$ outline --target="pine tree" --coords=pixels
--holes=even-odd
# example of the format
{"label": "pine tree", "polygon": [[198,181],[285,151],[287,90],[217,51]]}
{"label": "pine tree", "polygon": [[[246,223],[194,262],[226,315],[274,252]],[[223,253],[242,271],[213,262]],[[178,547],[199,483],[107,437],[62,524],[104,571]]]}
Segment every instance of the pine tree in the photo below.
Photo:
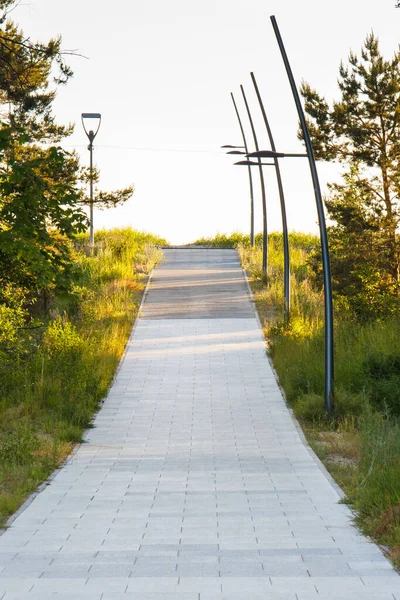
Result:
{"label": "pine tree", "polygon": [[[72,264],[71,239],[77,233],[85,230],[89,224],[81,205],[87,202],[85,189],[88,173],[80,165],[76,153],[66,152],[59,144],[74,128],[57,124],[52,110],[57,88],[66,83],[73,74],[65,61],[66,54],[61,51],[61,38],[52,39],[46,44],[31,41],[9,18],[9,9],[15,6],[15,0],[0,0],[0,300],[7,301],[1,291],[12,287],[22,289],[27,296],[33,299],[59,289],[68,289]],[[125,201],[132,195],[133,187],[104,194],[108,207]]]}
{"label": "pine tree", "polygon": [[[328,102],[306,83],[301,86],[315,153],[318,159],[329,161],[339,161],[346,166],[343,184],[332,186],[330,197],[326,203],[329,216],[336,224],[329,232],[331,240],[351,234],[352,249],[358,245],[361,252],[366,234],[378,242],[373,243],[368,253],[360,254],[353,265],[348,255],[348,270],[355,275],[373,263],[379,270],[373,269],[385,288],[396,292],[399,279],[399,253],[397,231],[399,220],[400,169],[400,51],[396,52],[391,60],[384,59],[380,52],[378,40],[372,32],[366,39],[360,57],[351,51],[348,65],[340,64],[338,83],[341,97],[330,106]],[[347,250],[343,245],[343,260]],[[333,254],[333,262],[339,258]]]}

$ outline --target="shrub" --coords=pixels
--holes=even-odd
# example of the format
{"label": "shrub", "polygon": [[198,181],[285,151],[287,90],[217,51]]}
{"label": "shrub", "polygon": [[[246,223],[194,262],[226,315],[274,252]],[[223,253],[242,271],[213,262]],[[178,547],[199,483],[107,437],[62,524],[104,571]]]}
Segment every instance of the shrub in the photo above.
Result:
{"label": "shrub", "polygon": [[326,409],[325,409],[323,396],[313,393],[305,394],[297,398],[293,405],[293,409],[296,417],[304,421],[315,422],[326,422],[327,420]]}
{"label": "shrub", "polygon": [[[360,417],[369,408],[369,400],[363,392],[355,393],[350,392],[342,388],[335,389],[334,404],[334,414],[335,422],[339,423],[348,417]],[[323,394],[308,393],[303,395],[296,399],[293,405],[293,409],[295,414],[299,419],[317,424],[327,424],[329,420],[325,406]]]}
{"label": "shrub", "polygon": [[78,332],[76,326],[66,319],[61,317],[58,317],[49,324],[44,336],[44,347],[49,358],[59,357],[61,360],[65,360],[69,355],[79,354],[82,350],[85,344],[85,343],[82,337]]}
{"label": "shrub", "polygon": [[30,463],[33,459],[34,454],[39,446],[38,438],[33,432],[27,429],[18,428],[16,431],[7,433],[3,432],[0,438],[0,464],[17,465],[24,465]]}
{"label": "shrub", "polygon": [[400,415],[400,354],[390,354],[379,353],[370,355],[363,363],[363,368],[367,378],[367,384],[370,391],[371,400],[377,409],[384,410],[386,406],[392,414]]}

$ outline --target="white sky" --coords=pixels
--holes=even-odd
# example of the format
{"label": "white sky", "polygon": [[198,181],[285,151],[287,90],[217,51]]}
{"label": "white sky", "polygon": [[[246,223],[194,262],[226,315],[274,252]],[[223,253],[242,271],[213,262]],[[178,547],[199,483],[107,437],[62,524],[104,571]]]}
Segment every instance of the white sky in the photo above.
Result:
{"label": "white sky", "polygon": [[[297,83],[303,79],[329,98],[337,96],[336,81],[340,59],[346,59],[350,48],[358,52],[371,28],[379,36],[383,53],[390,58],[399,42],[400,10],[394,8],[395,0],[338,0],[331,2],[315,0],[202,0],[68,0],[24,0],[11,16],[32,39],[44,41],[61,33],[65,50],[76,50],[90,59],[71,57],[69,63],[74,71],[74,77],[67,86],[60,88],[55,104],[55,113],[60,123],[76,122],[75,133],[65,143],[81,152],[83,163],[88,163],[87,140],[80,123],[81,112],[101,112],[103,124],[95,141],[95,164],[101,169],[100,188],[108,190],[135,184],[135,195],[125,206],[104,212],[95,211],[95,228],[129,226],[162,235],[173,243],[182,243],[220,232],[249,231],[249,187],[246,167],[232,166],[235,158],[224,154],[219,148],[222,144],[242,144],[241,135],[230,97],[231,90],[235,95],[250,143],[251,135],[238,86],[244,85],[256,124],[261,148],[269,148],[249,73],[254,70],[279,151],[303,151],[296,137],[297,115],[269,16],[276,16]],[[283,159],[282,169],[290,230],[317,231],[315,203],[307,163],[304,159]],[[273,169],[266,168],[269,231],[280,230],[280,213]],[[320,164],[319,169],[322,187],[338,172],[335,166]],[[261,203],[258,175],[254,170],[256,197],[256,229],[261,230]]]}

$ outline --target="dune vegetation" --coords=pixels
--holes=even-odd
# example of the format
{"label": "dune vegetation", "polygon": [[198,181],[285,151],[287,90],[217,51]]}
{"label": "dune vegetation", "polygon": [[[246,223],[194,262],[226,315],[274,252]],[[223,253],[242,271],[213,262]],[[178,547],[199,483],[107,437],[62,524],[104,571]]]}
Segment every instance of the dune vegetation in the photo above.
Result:
{"label": "dune vegetation", "polygon": [[149,272],[162,259],[162,251],[159,247],[165,240],[127,228],[96,232],[94,248],[90,247],[87,234],[78,234],[71,246],[72,262],[69,292],[55,292],[28,304],[26,298],[17,290],[10,291],[8,301],[0,304],[0,503],[0,524],[16,510],[22,502],[70,453],[75,443],[81,441],[84,430],[90,426],[92,418],[109,388],[122,355],[142,298]]}

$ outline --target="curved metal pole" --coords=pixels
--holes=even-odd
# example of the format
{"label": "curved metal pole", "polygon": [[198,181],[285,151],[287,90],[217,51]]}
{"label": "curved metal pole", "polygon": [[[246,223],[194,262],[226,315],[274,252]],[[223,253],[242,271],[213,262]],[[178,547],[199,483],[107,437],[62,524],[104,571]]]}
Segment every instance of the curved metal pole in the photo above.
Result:
{"label": "curved metal pole", "polygon": [[[285,322],[288,322],[290,311],[290,255],[288,231],[286,210],[284,193],[278,157],[274,155],[274,161],[280,200],[282,223],[283,239],[284,261],[284,314]],[[253,82],[267,131],[272,151],[276,153],[276,149],[273,136],[262,100],[255,77],[253,72],[250,73]]]}
{"label": "curved metal pole", "polygon": [[[260,175],[260,180],[262,195],[263,226],[263,251],[262,268],[263,276],[266,277],[268,269],[268,241],[267,220],[266,201],[265,186],[262,163],[260,158],[258,158],[259,171]],[[256,151],[259,151],[258,141],[251,114],[248,104],[246,96],[242,85],[240,86],[245,104],[251,127]]]}
{"label": "curved metal pole", "polygon": [[306,121],[300,98],[280,33],[275,17],[271,15],[271,20],[285,66],[295,102],[302,130],[307,152],[313,184],[317,208],[319,224],[322,258],[324,289],[325,327],[325,404],[329,413],[333,413],[334,373],[334,342],[333,309],[331,273],[328,241],[323,202],[314,154]]}
{"label": "curved metal pole", "polygon": [[[254,247],[254,201],[253,184],[251,171],[251,167],[249,164],[248,169],[250,189],[250,198],[251,202],[250,209],[250,241],[251,247]],[[234,106],[239,123],[243,139],[244,146],[246,154],[248,153],[248,148],[244,130],[242,124],[240,116],[234,97],[233,93],[231,93],[231,96]]]}

